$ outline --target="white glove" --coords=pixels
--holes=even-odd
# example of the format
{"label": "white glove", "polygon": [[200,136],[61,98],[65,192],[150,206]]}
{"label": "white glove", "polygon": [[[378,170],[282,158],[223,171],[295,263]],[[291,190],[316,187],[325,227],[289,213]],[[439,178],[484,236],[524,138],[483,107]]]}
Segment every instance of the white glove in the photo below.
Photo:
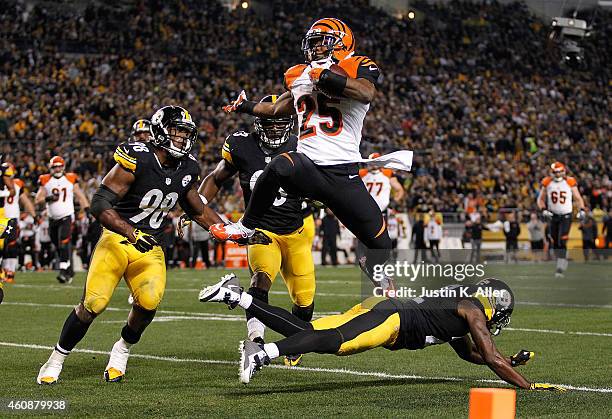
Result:
{"label": "white glove", "polygon": [[546,209],[545,208],[542,212],[543,217],[547,219],[551,219],[552,218],[554,214],[550,211]]}
{"label": "white glove", "polygon": [[583,209],[581,209],[577,214],[576,218],[579,220],[581,220],[585,218],[586,214],[585,210]]}
{"label": "white glove", "polygon": [[7,188],[3,188],[5,189],[0,190],[0,198],[6,197],[10,196],[10,192]]}

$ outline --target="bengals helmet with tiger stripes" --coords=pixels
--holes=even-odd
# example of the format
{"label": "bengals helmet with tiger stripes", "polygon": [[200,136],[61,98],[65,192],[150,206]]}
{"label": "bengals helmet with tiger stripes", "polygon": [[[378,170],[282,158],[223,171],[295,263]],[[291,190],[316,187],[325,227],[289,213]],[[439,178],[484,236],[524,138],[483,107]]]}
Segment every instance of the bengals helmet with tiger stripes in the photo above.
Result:
{"label": "bengals helmet with tiger stripes", "polygon": [[[351,30],[345,23],[338,19],[334,18],[324,18],[318,20],[310,27],[302,41],[302,50],[306,58],[307,62],[317,61],[331,57],[338,61],[345,59],[353,55],[355,50],[355,39]],[[326,51],[322,52],[317,51],[320,47],[324,47]]]}

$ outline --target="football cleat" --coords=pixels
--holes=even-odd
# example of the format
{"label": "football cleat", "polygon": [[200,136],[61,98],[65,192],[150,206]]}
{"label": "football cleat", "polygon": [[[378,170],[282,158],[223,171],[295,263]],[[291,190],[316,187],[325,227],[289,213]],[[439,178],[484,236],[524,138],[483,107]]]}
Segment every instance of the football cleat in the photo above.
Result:
{"label": "football cleat", "polygon": [[555,273],[555,278],[564,278],[564,273],[561,269],[557,269]]}
{"label": "football cleat", "polygon": [[231,308],[235,308],[240,300],[242,289],[240,286],[239,281],[235,274],[231,273],[223,276],[219,282],[213,285],[206,287],[199,292],[199,302],[219,302],[227,304]]}
{"label": "football cleat", "polygon": [[69,275],[68,275],[66,271],[62,270],[60,270],[56,278],[59,283],[64,284],[69,284],[71,283],[73,278]]}
{"label": "football cleat", "polygon": [[244,384],[248,384],[255,373],[266,365],[269,365],[270,359],[264,350],[262,345],[261,345],[249,340],[240,341],[239,349],[241,356],[239,370],[239,380]]}
{"label": "football cleat", "polygon": [[238,222],[234,223],[226,224],[220,223],[212,225],[209,230],[210,234],[217,240],[222,242],[230,240],[233,241],[242,241],[249,238],[255,234],[256,230],[247,228],[242,223],[240,219]]}
{"label": "football cleat", "polygon": [[284,357],[284,362],[285,366],[292,367],[294,367],[300,365],[302,361],[303,355],[304,354],[299,354],[297,355],[288,355]]}
{"label": "football cleat", "polygon": [[49,384],[53,384],[57,382],[63,366],[63,363],[52,359],[53,356],[42,366],[39,372],[37,379],[37,383],[41,385]]}
{"label": "football cleat", "polygon": [[107,382],[118,382],[122,380],[125,374],[127,363],[129,356],[129,350],[122,345],[120,340],[114,344],[110,354],[110,358],[104,373],[104,377]]}

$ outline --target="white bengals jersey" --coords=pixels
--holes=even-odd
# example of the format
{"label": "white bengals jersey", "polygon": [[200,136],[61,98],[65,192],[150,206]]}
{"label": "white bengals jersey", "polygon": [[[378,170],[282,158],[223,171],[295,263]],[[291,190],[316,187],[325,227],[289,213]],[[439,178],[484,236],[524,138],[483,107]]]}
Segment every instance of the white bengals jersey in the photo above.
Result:
{"label": "white bengals jersey", "polygon": [[572,177],[565,177],[558,181],[550,177],[545,177],[542,182],[546,195],[547,209],[556,215],[564,215],[572,213],[573,209],[573,196],[571,188],[577,185],[577,181]]}
{"label": "white bengals jersey", "polygon": [[[314,86],[309,77],[312,65],[301,64],[292,67],[286,71],[284,78],[285,87],[291,91],[298,119],[299,129],[299,139],[296,151],[303,153],[317,165],[334,165],[361,161],[361,156],[359,149],[364,119],[369,109],[369,105],[347,97],[331,98],[319,91],[313,90]],[[382,78],[377,65],[367,57],[361,56],[355,56],[339,61],[338,65],[352,78],[364,78],[375,84],[379,84]],[[329,60],[317,67],[329,68],[333,62]]]}
{"label": "white bengals jersey", "polygon": [[57,220],[74,214],[74,186],[78,179],[77,175],[74,173],[65,173],[61,178],[55,178],[49,174],[41,175],[39,178],[39,186],[45,189],[47,196],[51,196],[55,193],[59,194],[59,198],[56,202],[47,202],[47,211],[50,219]]}
{"label": "white bengals jersey", "polygon": [[15,195],[13,196],[6,197],[4,209],[5,211],[5,217],[10,218],[20,218],[19,196],[23,189],[24,184],[22,180],[14,178]]}
{"label": "white bengals jersey", "polygon": [[360,170],[360,175],[370,194],[376,202],[382,213],[386,210],[389,204],[391,191],[390,179],[393,175],[392,171],[388,169],[376,170],[369,171],[365,169]]}

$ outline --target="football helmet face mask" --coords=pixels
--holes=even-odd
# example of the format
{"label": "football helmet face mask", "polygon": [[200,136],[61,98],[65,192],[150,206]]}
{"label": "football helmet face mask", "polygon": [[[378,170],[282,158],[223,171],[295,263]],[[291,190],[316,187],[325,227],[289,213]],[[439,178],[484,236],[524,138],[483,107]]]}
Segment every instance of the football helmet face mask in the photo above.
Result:
{"label": "football helmet face mask", "polygon": [[302,51],[307,62],[319,61],[332,57],[338,61],[342,60],[353,55],[355,50],[355,42],[352,31],[345,23],[338,19],[334,18],[324,18],[316,21],[308,30],[302,41]]}
{"label": "football helmet face mask", "polygon": [[564,164],[560,162],[554,162],[551,166],[550,165],[554,180],[558,182],[562,180],[566,175],[566,168]]}
{"label": "football helmet face mask", "polygon": [[487,325],[493,336],[496,336],[500,334],[502,329],[509,325],[514,306],[514,296],[511,290],[505,282],[494,278],[489,278],[478,281],[475,285],[484,289],[488,292],[492,291],[495,295],[485,297],[489,302],[492,309],[491,318],[487,320]]}
{"label": "football helmet face mask", "polygon": [[64,174],[65,168],[65,163],[64,159],[60,156],[55,156],[53,157],[52,157],[49,164],[49,168],[51,173],[53,177],[57,178],[61,178]]}
{"label": "football helmet face mask", "polygon": [[191,151],[197,137],[197,128],[188,111],[180,106],[166,106],[161,108],[155,113],[151,119],[151,131],[152,137],[150,141],[154,146],[164,149],[173,157],[177,159],[185,158]]}
{"label": "football helmet face mask", "polygon": [[[289,139],[294,127],[294,117],[276,119],[256,117],[254,121],[254,128],[263,146],[270,149],[276,149],[283,145]],[[269,95],[261,99],[260,103],[273,103],[277,100],[278,96],[274,95]]]}
{"label": "football helmet face mask", "polygon": [[147,142],[152,138],[151,129],[151,121],[146,119],[139,119],[133,124],[132,128],[128,142],[132,143],[135,142]]}

